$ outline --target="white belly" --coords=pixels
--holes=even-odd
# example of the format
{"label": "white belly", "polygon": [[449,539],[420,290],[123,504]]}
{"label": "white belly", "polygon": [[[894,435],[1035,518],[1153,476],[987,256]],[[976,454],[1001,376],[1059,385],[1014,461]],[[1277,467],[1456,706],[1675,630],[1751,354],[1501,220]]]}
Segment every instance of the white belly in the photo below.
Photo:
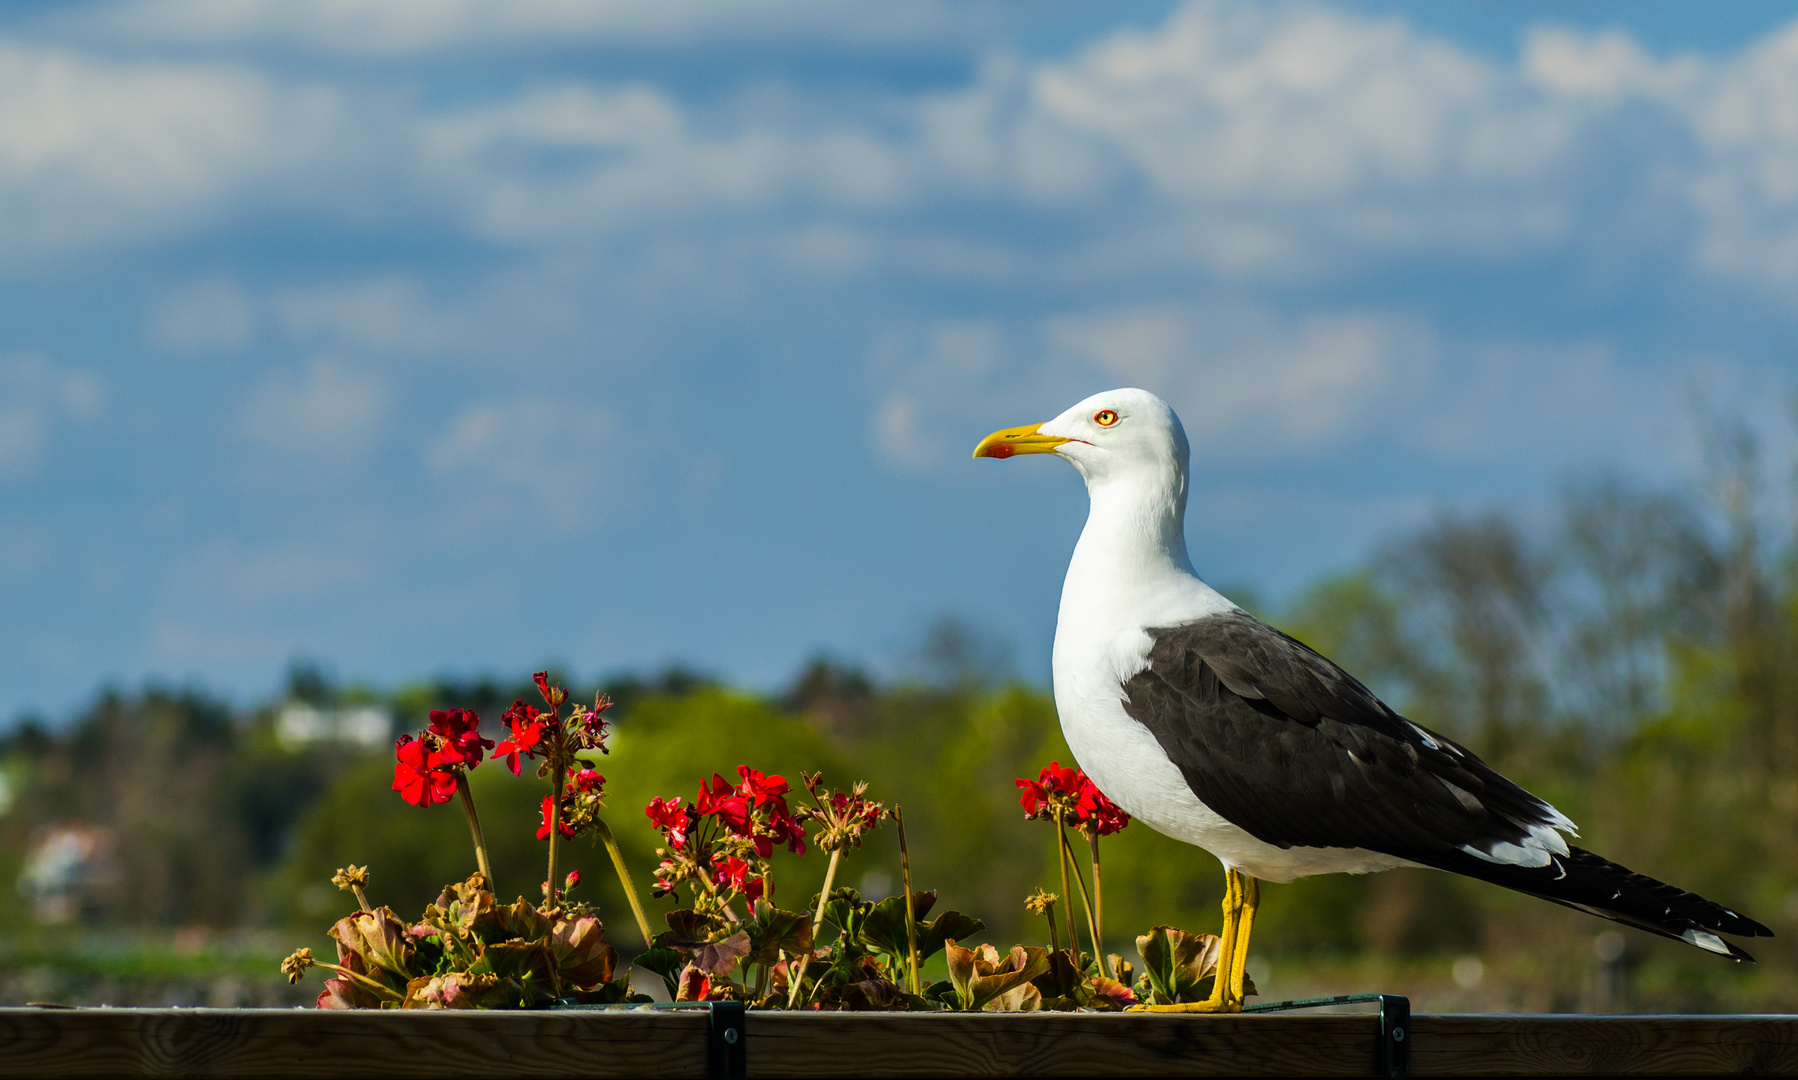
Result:
{"label": "white belly", "polygon": [[1199,847],[1216,856],[1225,867],[1271,883],[1324,873],[1365,873],[1412,865],[1407,861],[1362,849],[1305,847],[1281,848],[1262,842],[1214,812],[1195,795],[1151,732],[1125,712],[1120,696],[1085,695],[1071,687],[1065,701],[1061,679],[1057,680],[1056,695],[1063,733],[1080,766],[1101,791],[1138,820],[1157,831]]}

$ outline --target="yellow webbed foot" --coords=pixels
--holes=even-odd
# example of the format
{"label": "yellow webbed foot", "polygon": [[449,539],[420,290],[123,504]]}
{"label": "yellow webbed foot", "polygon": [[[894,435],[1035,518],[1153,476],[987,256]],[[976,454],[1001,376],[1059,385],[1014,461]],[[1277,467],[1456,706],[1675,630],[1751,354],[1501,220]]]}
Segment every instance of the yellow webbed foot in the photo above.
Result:
{"label": "yellow webbed foot", "polygon": [[1206,1000],[1205,1001],[1168,1004],[1141,1004],[1129,1007],[1126,1011],[1131,1012],[1166,1013],[1235,1013],[1241,1010],[1241,1002]]}

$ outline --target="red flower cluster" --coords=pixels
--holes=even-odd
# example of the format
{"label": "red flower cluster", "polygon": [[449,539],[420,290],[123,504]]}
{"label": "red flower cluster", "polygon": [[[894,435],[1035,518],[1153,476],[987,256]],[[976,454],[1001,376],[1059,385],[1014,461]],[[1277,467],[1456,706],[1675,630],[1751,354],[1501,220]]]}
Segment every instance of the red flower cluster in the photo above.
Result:
{"label": "red flower cluster", "polygon": [[479,735],[480,718],[473,710],[432,710],[429,714],[429,730],[442,740],[441,757],[446,764],[462,764],[468,769],[479,765],[486,753],[494,748],[494,742]]}
{"label": "red flower cluster", "polygon": [[[511,732],[510,736],[499,743],[493,752],[496,758],[504,757],[507,765],[516,776],[520,774],[519,755],[534,759],[543,749],[542,742],[547,722],[541,719],[544,714],[534,706],[526,705],[521,699],[517,699],[502,717],[502,723],[509,725]],[[543,678],[540,672],[536,678]]]}
{"label": "red flower cluster", "polygon": [[1081,770],[1054,762],[1041,770],[1038,780],[1019,778],[1014,783],[1023,793],[1019,801],[1030,820],[1047,815],[1053,819],[1058,809],[1062,821],[1092,835],[1105,836],[1118,832],[1128,825],[1130,816],[1102,793]]}
{"label": "red flower cluster", "polygon": [[459,782],[458,771],[477,767],[495,744],[479,735],[480,717],[473,710],[431,710],[428,729],[417,736],[404,735],[396,742],[396,764],[392,789],[399,792],[406,801],[416,806],[428,806],[446,802],[454,796]]}
{"label": "red flower cluster", "polygon": [[442,750],[432,750],[425,742],[403,734],[396,743],[396,764],[392,789],[399,792],[407,802],[421,807],[447,802],[454,796],[458,781]]}
{"label": "red flower cluster", "polygon": [[646,808],[646,814],[655,826],[663,832],[670,848],[678,851],[684,847],[690,820],[688,812],[678,797],[668,801],[656,796]]}
{"label": "red flower cluster", "polygon": [[[700,784],[694,802],[685,806],[679,798],[653,798],[645,809],[646,816],[663,832],[670,855],[659,868],[656,895],[668,895],[685,876],[695,875],[730,888],[754,900],[762,896],[766,886],[763,876],[755,876],[756,865],[743,858],[752,851],[757,859],[768,859],[778,843],[799,855],[806,852],[806,833],[785,801],[791,787],[782,775],[769,775],[746,766],[738,766],[741,782],[734,786],[718,774]],[[728,840],[741,854],[713,859],[715,843]]]}

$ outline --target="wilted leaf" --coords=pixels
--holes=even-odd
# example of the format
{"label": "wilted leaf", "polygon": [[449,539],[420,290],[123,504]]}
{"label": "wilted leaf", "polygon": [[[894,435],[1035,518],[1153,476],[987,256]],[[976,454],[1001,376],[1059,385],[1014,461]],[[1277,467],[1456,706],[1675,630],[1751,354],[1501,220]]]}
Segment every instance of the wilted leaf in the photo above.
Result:
{"label": "wilted leaf", "polygon": [[946,945],[949,972],[961,1009],[969,1011],[981,1010],[991,1000],[1024,984],[1048,970],[1047,950],[1039,947],[1014,946],[1003,958],[991,944],[983,944],[976,950],[963,949],[950,940]]}
{"label": "wilted leaf", "polygon": [[995,997],[984,1006],[984,1011],[1005,1012],[1033,1012],[1042,1010],[1043,997],[1037,987],[1029,983],[1025,983]]}
{"label": "wilted leaf", "polygon": [[370,1009],[379,1008],[381,1003],[374,993],[347,978],[335,977],[326,981],[316,1003],[317,1009]]}
{"label": "wilted leaf", "polygon": [[463,972],[455,972],[440,976],[420,977],[408,985],[403,1008],[448,1009],[472,1009],[481,1007],[499,984],[500,980],[492,974],[474,975]]}
{"label": "wilted leaf", "polygon": [[519,1005],[525,1007],[541,1004],[557,996],[553,973],[553,957],[546,943],[542,941],[513,940],[488,944],[483,950],[480,960],[471,968],[470,974],[492,974],[515,987]]}
{"label": "wilted leaf", "polygon": [[726,976],[751,950],[750,936],[746,931],[740,931],[722,941],[704,944],[692,954],[692,964],[713,976]]}
{"label": "wilted leaf", "polygon": [[1216,936],[1207,934],[1190,934],[1168,926],[1158,926],[1137,939],[1138,950],[1144,962],[1144,972],[1151,986],[1153,1003],[1164,1004],[1205,1000],[1210,994],[1214,983],[1221,942]]}
{"label": "wilted leaf", "polygon": [[876,978],[860,980],[845,984],[838,992],[838,997],[851,1011],[890,1010],[903,1006],[907,1001],[907,996],[899,986],[889,980]]}
{"label": "wilted leaf", "polygon": [[413,940],[405,926],[389,908],[381,907],[372,912],[357,912],[337,922],[330,932],[338,944],[340,956],[347,952],[355,956],[365,965],[366,973],[372,974],[378,969],[395,976],[401,986],[415,976],[408,965],[414,951]]}
{"label": "wilted leaf", "polygon": [[1136,995],[1121,982],[1102,976],[1095,976],[1090,981],[1091,997],[1090,1006],[1107,1009],[1125,1009],[1137,1003]]}
{"label": "wilted leaf", "polygon": [[569,988],[585,990],[610,981],[617,956],[611,945],[605,941],[603,926],[596,917],[586,915],[570,920],[559,920],[550,930],[549,945],[556,962],[558,976],[564,984],[564,993]]}

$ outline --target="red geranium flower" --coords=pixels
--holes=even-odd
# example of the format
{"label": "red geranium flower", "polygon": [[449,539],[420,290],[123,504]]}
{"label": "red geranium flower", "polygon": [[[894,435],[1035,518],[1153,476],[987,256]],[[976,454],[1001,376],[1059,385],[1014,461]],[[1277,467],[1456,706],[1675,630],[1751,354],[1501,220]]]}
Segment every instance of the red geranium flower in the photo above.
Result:
{"label": "red geranium flower", "polygon": [[744,888],[750,866],[745,860],[737,857],[731,857],[714,866],[714,881],[717,885],[730,887],[739,891]]}
{"label": "red geranium flower", "polygon": [[776,843],[785,843],[790,851],[799,855],[807,854],[807,839],[805,831],[798,821],[788,814],[775,814],[770,822],[771,840]]}
{"label": "red geranium flower", "polygon": [[603,753],[609,753],[605,745],[606,731],[609,724],[601,715],[614,704],[605,694],[596,695],[594,706],[583,715],[582,722],[584,732],[595,747]]}
{"label": "red geranium flower", "polygon": [[442,739],[441,758],[447,764],[457,764],[474,769],[483,759],[486,752],[494,747],[493,741],[481,737],[479,733],[480,717],[473,710],[432,710],[429,715],[430,730]]}
{"label": "red geranium flower", "polygon": [[604,776],[591,769],[583,769],[572,776],[570,782],[571,789],[580,793],[603,793],[603,788],[606,780]]}
{"label": "red geranium flower", "polygon": [[1103,794],[1081,770],[1052,763],[1041,770],[1038,780],[1018,779],[1014,782],[1022,793],[1020,800],[1028,818],[1038,818],[1059,806],[1065,823],[1100,836],[1113,834],[1128,825],[1130,816]]}
{"label": "red geranium flower", "polygon": [[685,845],[688,815],[679,798],[665,800],[659,797],[654,797],[646,808],[646,815],[659,829],[663,830],[669,841],[670,847],[678,850]]}
{"label": "red geranium flower", "polygon": [[408,735],[402,735],[396,743],[396,765],[392,789],[400,792],[405,801],[418,806],[428,806],[449,801],[456,791],[457,780],[453,773],[439,766],[444,764],[439,754],[428,752],[425,744]]}
{"label": "red geranium flower", "polygon": [[790,791],[790,786],[782,775],[769,776],[745,765],[740,765],[737,770],[742,781],[737,790],[744,797],[750,799],[759,807],[773,801],[783,814],[786,810],[784,795]]}
{"label": "red geranium flower", "polygon": [[532,677],[543,698],[552,708],[560,706],[566,699],[566,691],[559,687],[552,687],[549,682],[547,672],[535,672]]}
{"label": "red geranium flower", "polygon": [[[553,796],[545,795],[542,800],[541,813],[541,823],[536,835],[539,840],[546,840],[550,834],[552,809],[554,805]],[[559,830],[564,837],[571,838],[576,834],[565,818],[557,823]]]}
{"label": "red geranium flower", "polygon": [[1099,837],[1114,834],[1128,825],[1131,819],[1129,814],[1119,807],[1093,785],[1089,779],[1084,778],[1094,807],[1087,820],[1079,823],[1081,828],[1096,832]]}
{"label": "red geranium flower", "polygon": [[730,831],[740,836],[749,834],[749,814],[747,800],[716,772],[709,790],[703,781],[700,785],[695,805],[700,815],[717,815]]}
{"label": "red geranium flower", "polygon": [[534,707],[526,705],[520,700],[515,700],[513,705],[501,719],[511,726],[511,736],[497,745],[494,750],[495,757],[504,757],[509,768],[516,775],[520,774],[519,754],[532,758],[536,757],[546,724],[538,719],[542,714]]}

